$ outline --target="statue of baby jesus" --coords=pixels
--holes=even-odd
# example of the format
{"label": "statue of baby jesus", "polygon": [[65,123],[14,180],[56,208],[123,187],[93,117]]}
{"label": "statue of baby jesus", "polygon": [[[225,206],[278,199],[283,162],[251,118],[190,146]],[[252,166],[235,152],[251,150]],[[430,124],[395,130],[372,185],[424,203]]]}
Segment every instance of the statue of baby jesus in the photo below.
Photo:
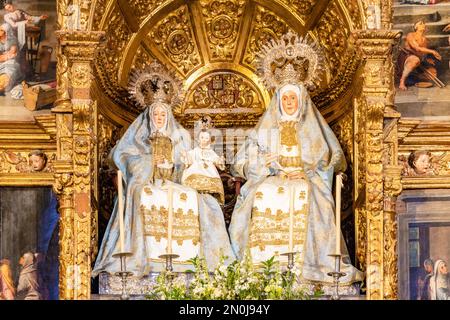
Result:
{"label": "statue of baby jesus", "polygon": [[206,129],[201,129],[201,130],[198,136],[198,146],[182,155],[182,160],[187,167],[184,171],[181,180],[182,184],[193,188],[202,193],[209,193],[217,198],[222,205],[224,202],[224,191],[222,181],[217,169],[224,170],[225,166],[225,162],[224,158],[219,156],[211,147],[211,133]]}

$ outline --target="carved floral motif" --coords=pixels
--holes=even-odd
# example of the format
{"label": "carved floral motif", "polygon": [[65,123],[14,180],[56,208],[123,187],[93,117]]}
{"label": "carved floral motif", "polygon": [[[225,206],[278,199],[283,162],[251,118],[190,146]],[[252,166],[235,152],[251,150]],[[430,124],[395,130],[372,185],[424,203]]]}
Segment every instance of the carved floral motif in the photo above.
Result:
{"label": "carved floral motif", "polygon": [[150,55],[149,51],[145,47],[141,45],[138,49],[134,58],[132,65],[132,70],[143,70],[148,66],[154,61],[154,58]]}
{"label": "carved floral motif", "polygon": [[289,8],[300,16],[300,17],[305,18],[311,13],[318,0],[282,0],[282,2],[286,4]]}
{"label": "carved floral motif", "polygon": [[327,8],[320,20],[316,28],[316,30],[320,43],[325,50],[328,63],[330,69],[329,71],[331,76],[336,75],[343,61],[342,57],[346,55],[346,53],[348,42],[342,39],[348,39],[349,35],[348,29],[344,23],[344,19],[340,14],[335,1],[333,1]]}
{"label": "carved floral motif", "polygon": [[263,46],[273,40],[278,40],[283,35],[289,31],[293,31],[288,26],[286,22],[272,12],[265,8],[258,5],[256,11],[251,33],[248,41],[247,48],[243,61],[244,63],[253,69],[255,69],[255,62],[256,56],[261,50]]}
{"label": "carved floral motif", "polygon": [[246,1],[244,0],[215,0],[213,1],[203,0],[199,2],[202,9],[202,13],[204,17],[210,51],[213,59],[232,59],[236,44],[239,28],[240,21],[243,14]]}
{"label": "carved floral motif", "polygon": [[191,70],[200,64],[201,61],[196,44],[193,37],[192,25],[189,16],[187,6],[183,6],[178,9],[159,22],[152,29],[149,35],[156,45],[169,59],[180,72],[185,75]]}
{"label": "carved floral motif", "polygon": [[134,13],[133,14],[139,25],[153,10],[154,10],[163,3],[166,1],[164,0],[127,0],[126,2],[129,10]]}

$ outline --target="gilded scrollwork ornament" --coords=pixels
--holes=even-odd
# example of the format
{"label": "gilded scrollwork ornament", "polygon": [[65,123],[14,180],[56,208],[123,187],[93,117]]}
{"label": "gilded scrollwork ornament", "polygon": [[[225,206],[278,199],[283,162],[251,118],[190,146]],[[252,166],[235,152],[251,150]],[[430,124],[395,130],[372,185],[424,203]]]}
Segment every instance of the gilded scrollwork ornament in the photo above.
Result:
{"label": "gilded scrollwork ornament", "polygon": [[310,15],[316,4],[317,4],[318,0],[282,0],[283,3],[301,17],[301,18],[306,19],[308,15]]}
{"label": "gilded scrollwork ornament", "polygon": [[156,24],[152,29],[150,36],[153,40],[155,44],[183,75],[186,75],[189,71],[201,64],[201,58],[198,52],[198,49],[193,37],[193,31],[187,7],[183,6],[178,9]]}
{"label": "gilded scrollwork ornament", "polygon": [[213,60],[215,59],[228,60],[232,59],[236,45],[240,23],[244,12],[246,1],[244,0],[215,0],[211,1],[203,0],[200,3],[202,13],[204,17],[210,52]]}
{"label": "gilded scrollwork ornament", "polygon": [[156,9],[162,4],[165,2],[169,2],[170,1],[160,0],[127,0],[126,3],[128,7],[128,11],[129,10],[134,13],[133,14],[139,25],[148,15],[150,13]]}
{"label": "gilded scrollwork ornament", "polygon": [[250,36],[248,40],[247,49],[243,59],[244,64],[253,69],[256,69],[255,60],[256,60],[256,56],[261,50],[263,46],[273,40],[278,40],[283,35],[292,30],[289,27],[286,22],[269,10],[263,7],[258,6],[255,14],[255,18]]}
{"label": "gilded scrollwork ornament", "polygon": [[64,172],[60,173],[59,171],[65,171],[70,167],[66,164],[63,164],[61,169],[58,162],[55,176],[55,182],[53,186],[53,189],[58,198],[58,210],[60,214],[60,232],[59,276],[60,280],[59,285],[59,295],[60,299],[70,300],[75,298],[72,288],[74,287],[74,264],[72,247],[74,238],[73,225],[74,227],[73,214],[73,201],[72,197],[73,191],[73,175],[68,172]]}
{"label": "gilded scrollwork ornament", "polygon": [[107,5],[109,1],[110,0],[95,0],[95,6],[94,10],[92,10],[93,13],[91,30],[99,30],[100,24],[105,13]]}
{"label": "gilded scrollwork ornament", "polygon": [[361,13],[359,5],[360,0],[350,0],[345,2],[347,11],[348,11],[351,20],[353,25],[353,29],[362,29],[362,23],[364,19],[364,15],[362,14]]}
{"label": "gilded scrollwork ornament", "polygon": [[330,67],[329,74],[332,75],[336,75],[339,68],[345,61],[341,58],[345,56],[348,49],[348,41],[342,41],[342,39],[349,39],[349,32],[348,27],[344,24],[345,19],[340,15],[339,10],[335,1],[333,1],[322,16],[316,28],[316,32],[320,40],[320,44],[324,48],[327,61]]}
{"label": "gilded scrollwork ornament", "polygon": [[131,71],[133,72],[137,70],[142,70],[149,66],[153,61],[155,61],[154,57],[149,53],[149,48],[148,50],[145,46],[141,45],[136,52],[136,54],[133,60],[133,62],[131,66]]}
{"label": "gilded scrollwork ornament", "polygon": [[90,84],[91,77],[90,73],[90,69],[89,65],[76,63],[78,64],[73,64],[73,65],[70,71],[72,86],[78,88],[89,88]]}
{"label": "gilded scrollwork ornament", "polygon": [[[391,150],[396,150],[396,113],[386,113],[387,106],[390,102],[389,96],[392,89],[391,81],[384,80],[391,77],[388,59],[392,54],[394,46],[399,39],[400,33],[387,31],[361,31],[355,34],[357,47],[362,54],[364,75],[360,104],[364,107],[365,119],[357,119],[357,123],[363,123],[362,133],[364,134],[364,157],[365,173],[357,173],[365,175],[364,185],[365,189],[364,201],[357,213],[365,212],[367,225],[367,236],[361,229],[362,225],[356,226],[362,237],[357,241],[367,242],[363,252],[360,247],[358,255],[364,259],[367,272],[367,295],[369,299],[395,299],[397,294],[396,270],[396,235],[395,200],[401,189],[400,178],[401,166],[397,165],[397,159],[391,155]],[[390,117],[386,122],[386,115]],[[360,216],[358,223],[362,223]]]}

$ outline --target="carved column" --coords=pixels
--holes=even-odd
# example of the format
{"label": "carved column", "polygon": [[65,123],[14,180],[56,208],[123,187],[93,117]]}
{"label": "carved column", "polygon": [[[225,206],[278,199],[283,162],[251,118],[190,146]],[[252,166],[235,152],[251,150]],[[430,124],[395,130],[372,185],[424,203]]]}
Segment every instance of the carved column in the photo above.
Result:
{"label": "carved column", "polygon": [[63,84],[67,92],[61,92],[59,98],[64,97],[68,93],[70,98],[70,104],[64,99],[59,99],[66,102],[57,105],[52,111],[57,113],[58,120],[58,160],[56,166],[55,181],[55,190],[59,196],[59,201],[61,217],[60,264],[60,299],[90,299],[90,277],[92,248],[97,245],[91,243],[91,238],[96,238],[92,233],[96,228],[93,224],[97,219],[94,176],[95,176],[96,132],[96,122],[97,112],[96,103],[92,100],[91,92],[93,65],[98,47],[104,38],[104,32],[58,31],[57,35],[60,41],[61,53],[67,63],[65,69],[67,73]]}
{"label": "carved column", "polygon": [[358,114],[365,114],[364,142],[365,192],[363,207],[365,215],[366,231],[365,261],[367,289],[367,299],[395,298],[397,289],[392,289],[393,284],[384,281],[386,276],[391,277],[384,272],[393,269],[387,269],[387,263],[395,259],[395,245],[389,242],[384,227],[389,225],[393,227],[392,216],[384,212],[385,192],[384,182],[385,170],[383,161],[384,145],[384,125],[386,106],[390,104],[390,99],[392,91],[392,84],[391,79],[393,75],[391,65],[393,48],[402,34],[396,31],[380,30],[372,31],[357,31],[354,35],[358,49],[363,59],[363,85],[361,94],[363,103],[357,106],[365,110],[359,110]]}

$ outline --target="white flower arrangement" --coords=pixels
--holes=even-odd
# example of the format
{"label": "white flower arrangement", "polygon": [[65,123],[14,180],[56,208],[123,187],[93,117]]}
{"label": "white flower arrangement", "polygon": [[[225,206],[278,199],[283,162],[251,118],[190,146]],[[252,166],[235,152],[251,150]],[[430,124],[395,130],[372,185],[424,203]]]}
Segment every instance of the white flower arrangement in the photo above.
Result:
{"label": "white flower arrangement", "polygon": [[[262,263],[262,268],[255,267],[251,260],[251,256],[247,252],[241,261],[235,260],[226,266],[225,261],[226,257],[222,256],[217,266],[213,272],[208,272],[205,259],[197,257],[190,260],[196,270],[187,272],[192,274],[192,281],[187,284],[186,275],[181,273],[162,272],[157,278],[156,284],[148,298],[152,299],[173,300],[181,300],[185,299],[192,300],[250,300],[281,299],[301,300],[313,298],[308,293],[308,288],[300,283],[301,269],[296,263],[290,271],[283,270],[274,257]],[[320,295],[320,292],[315,292],[314,296]]]}

